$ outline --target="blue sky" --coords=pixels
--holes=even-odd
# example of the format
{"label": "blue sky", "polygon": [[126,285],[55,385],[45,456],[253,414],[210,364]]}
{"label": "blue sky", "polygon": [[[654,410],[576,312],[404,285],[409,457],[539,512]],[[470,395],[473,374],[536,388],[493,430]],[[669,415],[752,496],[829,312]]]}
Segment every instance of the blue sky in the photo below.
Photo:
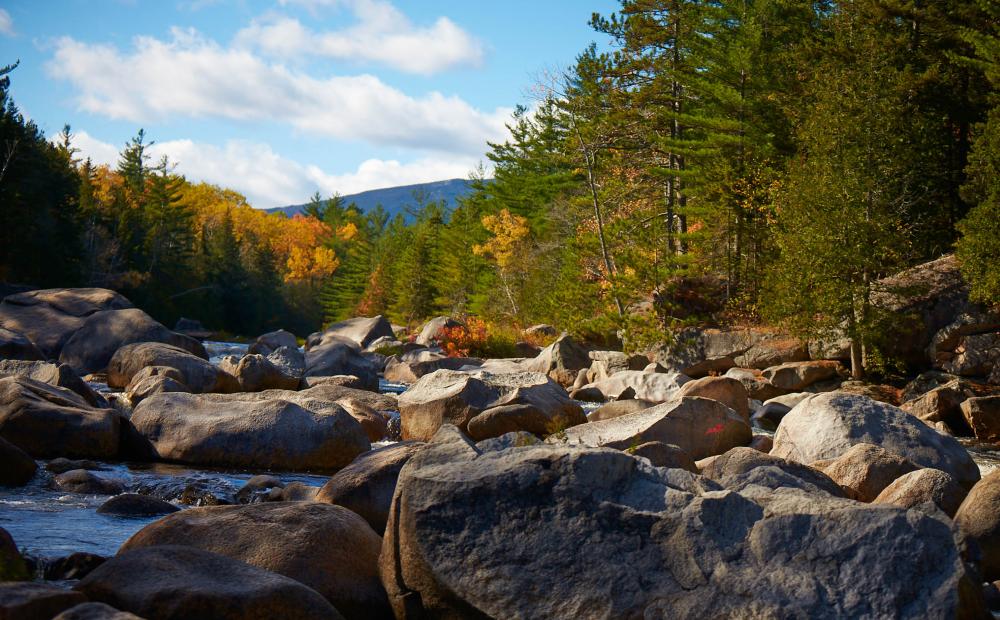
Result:
{"label": "blue sky", "polygon": [[0,5],[0,65],[20,59],[21,65],[12,75],[12,94],[18,106],[52,138],[69,122],[82,153],[98,162],[113,163],[118,149],[142,127],[154,142],[153,155],[167,155],[190,181],[202,180],[238,189],[258,208],[304,202],[313,192],[346,194],[375,188],[464,176],[483,159],[487,140],[503,140],[510,112],[517,103],[530,103],[532,86],[548,72],[567,68],[590,41],[603,42],[586,24],[592,12],[610,13],[618,3],[608,0],[465,1],[419,0],[4,0]]}

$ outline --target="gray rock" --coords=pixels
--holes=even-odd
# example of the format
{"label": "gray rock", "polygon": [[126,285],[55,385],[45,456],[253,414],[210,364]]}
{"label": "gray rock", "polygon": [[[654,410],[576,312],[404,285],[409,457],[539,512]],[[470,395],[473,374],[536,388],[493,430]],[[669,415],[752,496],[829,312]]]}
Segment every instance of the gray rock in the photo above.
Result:
{"label": "gray rock", "polygon": [[316,497],[316,501],[340,505],[363,517],[375,532],[382,536],[387,523],[392,499],[400,471],[407,461],[423,447],[423,442],[405,441],[391,445],[372,450],[359,456],[349,465],[335,474],[321,489]]}
{"label": "gray rock", "polygon": [[275,618],[299,618],[303,620],[335,620],[344,618],[328,601],[315,591],[295,580],[236,560],[187,545],[179,546],[163,545],[124,552],[104,563],[79,582],[74,588],[92,601],[102,602],[149,619],[212,618],[216,620],[265,620]]}
{"label": "gray rock", "polygon": [[0,486],[22,486],[26,484],[33,478],[37,468],[35,461],[25,452],[15,445],[0,437]]}
{"label": "gray rock", "polygon": [[241,392],[258,392],[271,389],[286,390],[297,390],[301,381],[301,374],[297,376],[287,374],[280,368],[272,363],[269,358],[259,354],[247,354],[234,363],[232,358],[226,358],[220,363],[219,369],[235,377],[239,383]]}
{"label": "gray rock", "polygon": [[823,381],[836,378],[846,374],[844,367],[837,361],[819,360],[821,361],[791,362],[768,368],[763,371],[764,378],[777,388],[789,391],[802,391],[806,388]]}
{"label": "gray rock", "polygon": [[176,506],[163,500],[151,496],[127,493],[113,497],[102,504],[97,510],[97,514],[105,514],[123,517],[140,517],[140,518],[170,514],[181,510]]}
{"label": "gray rock", "polygon": [[349,343],[357,350],[365,349],[369,344],[382,337],[395,337],[391,325],[385,317],[380,315],[373,317],[361,317],[349,319],[332,324],[322,332],[310,335],[306,345],[307,353],[315,347],[338,343]]}
{"label": "gray rock", "polygon": [[657,441],[678,446],[695,460],[722,453],[734,447],[748,444],[752,438],[750,427],[735,411],[718,401],[695,397],[685,397],[638,412],[603,421],[591,422],[570,428],[547,439],[551,443],[564,442],[570,444],[579,444],[595,447],[608,447],[624,450],[651,441]]}
{"label": "gray rock", "polygon": [[[774,489],[784,486],[810,491],[819,491],[834,497],[844,497],[844,493],[838,484],[824,473],[805,465],[770,455],[748,447],[736,447],[713,459],[701,470],[701,474],[717,482],[723,486],[735,490],[740,490],[753,482]],[[774,486],[770,483],[764,484],[759,480],[748,478],[747,474],[759,468],[774,468],[797,480],[788,485]],[[780,479],[772,474],[771,480]]]}
{"label": "gray rock", "polygon": [[54,480],[55,486],[61,490],[75,493],[93,495],[117,495],[123,491],[124,486],[121,481],[102,477],[87,470],[79,469],[69,471],[55,476]]}
{"label": "gray rock", "polygon": [[408,384],[414,383],[422,377],[438,370],[458,370],[468,366],[480,366],[483,361],[475,358],[459,357],[451,357],[428,350],[408,353],[397,358],[393,357],[389,358],[383,373],[384,377],[387,381]]}
{"label": "gray rock", "polygon": [[90,602],[77,605],[55,616],[52,620],[144,620],[136,615],[118,610],[106,604],[94,602]]}
{"label": "gray rock", "polygon": [[851,499],[864,502],[873,502],[885,488],[904,475],[919,469],[917,465],[907,459],[872,444],[860,443],[854,445],[836,459],[814,463],[812,466],[822,471],[837,483]]}
{"label": "gray rock", "polygon": [[975,543],[981,554],[979,566],[985,580],[992,581],[1000,579],[1000,470],[994,470],[975,485],[962,502],[954,517],[955,524],[966,538]]}
{"label": "gray rock", "polygon": [[[585,422],[586,418],[578,404],[570,399],[563,388],[543,374],[527,372],[496,374],[480,370],[472,373],[440,370],[423,377],[398,398],[402,424],[402,435],[404,439],[428,440],[444,423],[455,424],[464,430],[475,417],[489,409],[509,405],[531,405],[547,419],[546,425],[550,432]],[[532,417],[531,428],[512,428],[501,425],[492,426],[497,436],[513,430],[536,432],[536,424],[541,422]]]}
{"label": "gray rock", "polygon": [[587,416],[589,422],[593,422],[611,419],[625,415],[638,412],[654,406],[659,403],[650,401],[634,399],[629,399],[610,402],[602,405]]}
{"label": "gray rock", "polygon": [[951,476],[939,470],[931,468],[922,468],[902,475],[885,488],[872,502],[876,504],[890,504],[906,508],[917,508],[929,501],[950,517],[954,517],[967,493]]}
{"label": "gray rock", "polygon": [[174,368],[180,373],[181,382],[195,393],[219,392],[224,393],[239,391],[239,385],[236,379],[200,357],[174,346],[161,343],[137,343],[126,345],[116,351],[108,364],[108,385],[115,388],[126,388],[134,376],[146,367],[159,366]]}
{"label": "gray rock", "polygon": [[103,408],[109,408],[108,400],[94,390],[73,371],[68,365],[39,361],[0,360],[0,377],[15,376],[27,377],[47,384],[72,390],[81,396],[89,404],[94,407]]}
{"label": "gray rock", "polygon": [[642,444],[628,451],[632,456],[646,458],[656,467],[677,468],[685,470],[695,474],[699,473],[695,463],[687,453],[678,446],[657,441]]}
{"label": "gray rock", "polygon": [[873,444],[923,467],[933,467],[949,473],[956,481],[965,486],[975,483],[980,477],[979,470],[969,454],[954,438],[941,435],[919,420],[896,407],[862,396],[833,392],[813,396],[802,401],[783,418],[775,435],[772,455],[807,464],[817,461],[837,458],[858,442]]}
{"label": "gray rock", "polygon": [[721,402],[735,411],[749,423],[750,418],[749,403],[749,394],[741,381],[727,377],[706,377],[684,383],[677,392],[675,398],[685,397],[686,396],[707,398]]}
{"label": "gray rock", "polygon": [[360,379],[365,388],[374,391],[378,389],[378,374],[381,368],[371,359],[362,354],[358,349],[351,344],[340,342],[326,342],[307,350],[305,357],[306,364],[305,377],[340,375],[353,375]]}
{"label": "gray rock", "polygon": [[94,408],[75,392],[22,377],[0,378],[0,436],[35,458],[67,457],[72,458],[115,458],[118,454],[121,423],[119,415],[114,410]]}
{"label": "gray rock", "polygon": [[248,348],[248,354],[258,354],[266,356],[282,347],[287,347],[290,349],[298,349],[298,343],[295,335],[285,330],[277,330],[259,336]]}
{"label": "gray rock", "polygon": [[200,358],[207,359],[207,354],[202,344],[193,338],[171,331],[138,308],[117,310],[105,310],[90,315],[79,329],[67,340],[60,353],[59,361],[68,365],[81,375],[104,371],[116,351],[127,344],[146,342],[158,342],[178,347]]}
{"label": "gray rock", "polygon": [[48,620],[63,611],[86,601],[86,597],[77,592],[48,584],[27,582],[8,582],[0,584],[0,617],[4,620]]}
{"label": "gray rock", "polygon": [[972,430],[975,436],[982,441],[993,442],[1000,440],[1000,395],[969,398],[960,404],[960,410],[964,419]]}
{"label": "gray rock", "polygon": [[550,345],[546,347],[533,359],[525,363],[526,370],[545,374],[563,386],[571,386],[579,370],[591,367],[591,361],[587,349],[575,342],[570,335],[564,334]]}
{"label": "gray rock", "polygon": [[622,393],[631,388],[635,393],[634,398],[661,403],[669,400],[675,396],[680,387],[691,379],[684,375],[676,373],[647,373],[643,371],[622,371],[606,379],[589,384],[582,389],[594,388],[606,398],[617,399]]}
{"label": "gray rock", "polygon": [[465,327],[463,323],[450,317],[444,316],[440,316],[432,319],[423,326],[417,336],[414,342],[419,345],[424,346],[430,346],[437,343],[441,339],[443,330],[457,328]]}
{"label": "gray rock", "polygon": [[0,359],[11,360],[22,360],[29,361],[44,360],[45,356],[41,352],[29,339],[23,335],[4,328],[0,326]]}
{"label": "gray rock", "polygon": [[443,427],[433,443],[409,461],[401,473],[381,556],[381,573],[397,618],[436,617],[555,618],[597,617],[632,618],[785,617],[816,618],[864,617],[941,618],[977,612],[962,596],[970,584],[949,524],[925,514],[788,490],[774,491],[757,486],[754,499],[731,491],[720,491],[714,483],[681,470],[655,468],[622,452],[548,445],[481,453],[449,427]]}
{"label": "gray rock", "polygon": [[391,618],[385,594],[378,577],[378,559],[382,540],[361,517],[343,507],[310,502],[193,508],[167,516],[143,528],[124,543],[119,553],[124,554],[137,549],[176,545],[185,545],[224,556],[296,580],[321,594],[348,618]]}
{"label": "gray rock", "polygon": [[350,463],[357,455],[371,449],[365,430],[339,405],[328,400],[316,398],[311,392],[294,392],[275,390],[257,393],[223,395],[215,394],[198,395],[175,393],[158,394],[146,399],[136,407],[131,419],[134,426],[149,442],[159,458],[189,464],[287,470],[336,470]]}

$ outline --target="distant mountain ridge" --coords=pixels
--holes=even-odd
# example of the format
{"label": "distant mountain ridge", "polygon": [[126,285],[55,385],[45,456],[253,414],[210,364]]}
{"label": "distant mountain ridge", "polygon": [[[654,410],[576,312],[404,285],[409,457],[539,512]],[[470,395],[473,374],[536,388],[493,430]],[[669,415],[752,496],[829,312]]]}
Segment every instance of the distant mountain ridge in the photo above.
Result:
{"label": "distant mountain ridge", "polygon": [[[456,207],[459,198],[471,193],[471,181],[464,179],[450,179],[440,181],[376,189],[344,196],[345,204],[355,203],[364,212],[368,212],[380,204],[392,217],[399,213],[405,213],[404,209],[409,206],[415,207],[414,191],[425,195],[425,201],[444,201],[449,210]],[[290,217],[302,212],[308,203],[265,209],[270,213],[280,212]]]}

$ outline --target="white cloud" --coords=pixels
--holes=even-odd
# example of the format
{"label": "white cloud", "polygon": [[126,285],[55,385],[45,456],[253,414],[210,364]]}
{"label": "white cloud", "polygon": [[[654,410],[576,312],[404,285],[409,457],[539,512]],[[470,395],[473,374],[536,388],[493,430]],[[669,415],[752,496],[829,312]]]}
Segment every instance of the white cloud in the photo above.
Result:
{"label": "white cloud", "polygon": [[[256,20],[236,35],[237,45],[258,49],[266,54],[280,58],[308,55],[381,63],[406,72],[428,75],[456,66],[479,66],[483,58],[483,48],[480,42],[445,17],[440,17],[429,27],[418,27],[390,3],[379,0],[353,0],[331,3],[348,5],[358,20],[356,26],[336,31],[314,32],[292,17],[272,14]],[[314,9],[316,4],[314,0],[310,4]]]}
{"label": "white cloud", "polygon": [[89,44],[65,37],[56,41],[54,58],[46,65],[51,76],[71,82],[77,88],[79,108],[115,119],[143,122],[173,117],[222,118],[246,121],[273,121],[288,124],[298,130],[341,139],[360,139],[376,144],[469,155],[483,153],[486,140],[503,140],[507,134],[504,124],[512,110],[505,108],[482,112],[458,97],[432,92],[416,99],[370,75],[318,78],[265,61],[244,48],[224,48],[193,30],[174,29],[169,42],[150,37],[136,37],[132,51],[125,53],[110,45]]}
{"label": "white cloud", "polygon": [[[466,177],[478,161],[470,157],[422,159],[407,163],[391,160],[370,159],[360,164],[355,171],[339,174],[326,172],[314,165],[305,165],[277,154],[266,143],[232,140],[221,146],[195,142],[191,140],[173,140],[155,143],[148,151],[154,163],[164,154],[176,165],[175,171],[193,182],[203,181],[233,189],[245,195],[254,207],[266,208],[306,202],[309,196],[318,191],[325,197],[334,193],[351,194],[371,189]],[[74,133],[74,141],[82,157],[91,157],[94,162],[115,165],[119,150],[113,145],[94,138],[84,131]]]}
{"label": "white cloud", "polygon": [[0,35],[11,37],[16,35],[14,28],[13,19],[9,13],[9,12],[4,9],[0,8]]}

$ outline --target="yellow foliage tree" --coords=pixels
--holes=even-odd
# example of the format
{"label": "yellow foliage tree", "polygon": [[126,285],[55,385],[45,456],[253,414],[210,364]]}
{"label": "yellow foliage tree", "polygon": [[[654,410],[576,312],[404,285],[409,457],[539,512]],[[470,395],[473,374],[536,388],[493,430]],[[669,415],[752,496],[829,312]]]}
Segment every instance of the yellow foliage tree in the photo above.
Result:
{"label": "yellow foliage tree", "polygon": [[492,257],[497,267],[497,273],[509,302],[514,316],[520,314],[513,292],[513,286],[516,275],[524,270],[529,249],[528,244],[530,233],[527,219],[512,213],[506,209],[502,209],[498,214],[483,216],[482,225],[494,236],[484,244],[476,244],[472,251],[479,256]]}

